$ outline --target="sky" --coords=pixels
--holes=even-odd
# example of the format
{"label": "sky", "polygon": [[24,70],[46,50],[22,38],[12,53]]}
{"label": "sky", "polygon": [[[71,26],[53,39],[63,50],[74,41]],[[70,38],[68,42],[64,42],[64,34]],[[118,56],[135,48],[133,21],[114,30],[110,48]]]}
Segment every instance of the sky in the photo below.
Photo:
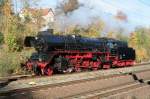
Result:
{"label": "sky", "polygon": [[[90,23],[93,17],[100,17],[101,19],[105,21],[107,28],[115,28],[120,27],[130,31],[134,29],[136,27],[141,26],[146,27],[150,27],[150,0],[79,0],[79,3],[85,5],[81,7],[73,12],[72,13],[71,15],[67,16],[67,18],[68,22],[72,22],[78,24],[84,25]],[[58,3],[64,0],[39,0],[39,1],[36,6],[36,7],[43,8],[51,8],[54,10]],[[127,18],[127,21],[120,20],[115,17],[119,11],[123,12],[124,16],[125,14]],[[18,2],[19,3],[15,3],[16,10],[19,11],[21,8],[22,7],[20,3]],[[75,20],[80,20],[79,22]],[[16,1],[20,1],[18,0],[13,0]]]}

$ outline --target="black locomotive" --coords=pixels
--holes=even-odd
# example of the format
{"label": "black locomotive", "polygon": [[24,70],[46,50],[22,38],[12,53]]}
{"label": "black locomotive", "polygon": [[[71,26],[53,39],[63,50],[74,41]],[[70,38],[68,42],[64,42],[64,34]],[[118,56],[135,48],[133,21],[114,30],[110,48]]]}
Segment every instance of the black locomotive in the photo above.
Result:
{"label": "black locomotive", "polygon": [[28,47],[34,47],[37,51],[37,53],[34,53],[29,60],[30,61],[27,61],[25,65],[27,69],[32,70],[37,74],[43,74],[50,75],[55,72],[62,72],[62,73],[75,71],[92,70],[96,70],[104,68],[119,67],[131,66],[134,64],[135,58],[135,50],[132,48],[128,47],[128,46],[127,42],[117,40],[109,38],[91,38],[83,37],[79,35],[54,35],[46,31],[45,32],[41,32],[37,37],[26,37],[25,40],[25,46]]}

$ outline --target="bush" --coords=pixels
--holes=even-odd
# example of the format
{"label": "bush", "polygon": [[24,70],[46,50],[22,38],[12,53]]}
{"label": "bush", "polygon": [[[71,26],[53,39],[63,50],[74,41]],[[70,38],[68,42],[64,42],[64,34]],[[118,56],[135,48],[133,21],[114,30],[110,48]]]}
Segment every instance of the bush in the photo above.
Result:
{"label": "bush", "polygon": [[3,50],[0,51],[1,52],[0,57],[0,76],[5,76],[9,74],[11,74],[19,70],[19,63],[20,59],[18,55],[18,53],[9,53]]}
{"label": "bush", "polygon": [[4,41],[4,36],[0,31],[0,43],[1,45]]}
{"label": "bush", "polygon": [[9,52],[3,49],[0,49],[0,76],[8,76],[14,74],[14,75],[17,74],[24,74],[25,72],[26,71],[22,71],[20,64],[23,62],[25,62],[27,57],[29,57],[34,50],[33,49],[29,50],[31,49],[27,50],[23,50],[22,52]]}

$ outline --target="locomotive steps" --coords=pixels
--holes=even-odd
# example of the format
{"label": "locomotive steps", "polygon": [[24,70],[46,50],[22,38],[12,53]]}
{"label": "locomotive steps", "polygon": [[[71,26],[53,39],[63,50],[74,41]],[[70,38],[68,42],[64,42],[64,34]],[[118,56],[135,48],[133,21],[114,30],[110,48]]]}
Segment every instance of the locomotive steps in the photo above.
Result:
{"label": "locomotive steps", "polygon": [[[97,79],[103,81],[103,82],[107,79],[113,79],[117,77],[119,78],[119,79],[123,77],[124,78],[125,76],[129,76],[129,78],[133,80],[133,77],[131,75],[127,75],[132,72],[133,73],[140,73],[144,72],[144,75],[140,75],[137,77],[144,79],[148,79],[150,74],[150,64],[147,63],[142,65],[130,67],[124,68],[120,68],[107,70],[103,70],[91,72],[87,72],[71,74],[63,75],[57,75],[50,77],[45,77],[29,79],[24,79],[11,82],[8,84],[4,86],[1,86],[0,93],[0,95],[4,96],[8,96],[6,95],[9,94],[11,95],[17,92],[23,92],[31,90],[45,88],[54,87],[59,86],[57,87],[63,86],[67,84],[68,85],[72,83],[77,83],[82,82],[84,83],[90,81],[96,81]],[[116,80],[118,81],[117,78]]]}

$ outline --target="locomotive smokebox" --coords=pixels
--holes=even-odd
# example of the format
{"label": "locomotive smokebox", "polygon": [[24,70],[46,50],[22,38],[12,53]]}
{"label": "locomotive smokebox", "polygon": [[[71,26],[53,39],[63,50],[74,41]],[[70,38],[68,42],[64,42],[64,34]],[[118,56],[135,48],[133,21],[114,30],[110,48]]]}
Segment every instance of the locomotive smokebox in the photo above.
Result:
{"label": "locomotive smokebox", "polygon": [[25,38],[24,42],[24,46],[27,47],[33,47],[38,51],[42,51],[47,50],[46,43],[44,39],[39,37],[35,37],[29,36]]}
{"label": "locomotive smokebox", "polygon": [[27,36],[24,41],[24,46],[27,47],[32,47],[33,45],[34,40],[35,42],[35,37],[29,36]]}

